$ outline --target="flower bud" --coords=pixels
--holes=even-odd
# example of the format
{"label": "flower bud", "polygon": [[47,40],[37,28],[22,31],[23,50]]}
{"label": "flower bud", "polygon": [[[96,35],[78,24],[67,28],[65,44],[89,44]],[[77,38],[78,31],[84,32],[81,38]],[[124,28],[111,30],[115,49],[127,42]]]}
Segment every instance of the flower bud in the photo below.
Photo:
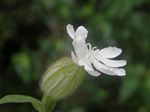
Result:
{"label": "flower bud", "polygon": [[41,87],[42,91],[50,97],[56,100],[58,100],[66,97],[67,96],[71,95],[80,84],[81,83],[83,78],[84,78],[84,72],[81,67],[80,67],[73,63],[72,59],[68,58],[64,58],[59,60],[51,66],[50,66],[45,74],[42,79],[41,83]]}

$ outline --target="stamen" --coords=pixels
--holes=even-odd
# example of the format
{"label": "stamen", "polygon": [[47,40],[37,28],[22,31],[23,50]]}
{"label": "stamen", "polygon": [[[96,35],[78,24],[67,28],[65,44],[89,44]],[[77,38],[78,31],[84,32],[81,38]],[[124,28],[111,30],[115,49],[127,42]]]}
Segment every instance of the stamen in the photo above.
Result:
{"label": "stamen", "polygon": [[93,51],[97,50],[97,47],[93,47],[92,49]]}
{"label": "stamen", "polygon": [[88,48],[91,52],[91,44],[89,43],[87,43]]}

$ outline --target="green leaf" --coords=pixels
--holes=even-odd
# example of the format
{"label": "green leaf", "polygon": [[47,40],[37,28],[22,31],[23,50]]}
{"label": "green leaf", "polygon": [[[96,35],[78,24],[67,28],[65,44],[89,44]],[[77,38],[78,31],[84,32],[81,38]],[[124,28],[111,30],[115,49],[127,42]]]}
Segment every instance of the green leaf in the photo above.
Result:
{"label": "green leaf", "polygon": [[6,95],[8,96],[4,96],[4,97],[0,99],[0,104],[11,103],[31,103],[35,109],[39,112],[41,112],[41,102],[37,99],[29,96],[21,95]]}

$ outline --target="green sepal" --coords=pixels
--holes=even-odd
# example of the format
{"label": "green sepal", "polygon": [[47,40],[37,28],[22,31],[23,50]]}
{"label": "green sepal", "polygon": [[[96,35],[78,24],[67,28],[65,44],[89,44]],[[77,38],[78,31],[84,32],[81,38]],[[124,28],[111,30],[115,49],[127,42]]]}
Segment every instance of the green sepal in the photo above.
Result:
{"label": "green sepal", "polygon": [[56,105],[56,100],[55,100],[50,97],[46,95],[43,95],[42,100],[42,106],[41,110],[43,110],[40,112],[52,112],[53,110]]}
{"label": "green sepal", "polygon": [[41,88],[44,93],[45,94],[50,97],[57,101],[61,99],[65,98],[73,93],[78,87],[81,83],[84,78],[85,74],[85,73],[82,68],[75,64],[74,63],[71,58],[62,58],[50,66],[43,77],[41,83]]}

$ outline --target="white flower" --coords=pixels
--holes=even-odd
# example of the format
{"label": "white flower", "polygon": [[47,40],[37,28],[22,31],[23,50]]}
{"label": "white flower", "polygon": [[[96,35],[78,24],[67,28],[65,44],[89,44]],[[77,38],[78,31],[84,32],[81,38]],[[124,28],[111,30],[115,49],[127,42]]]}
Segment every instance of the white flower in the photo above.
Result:
{"label": "white flower", "polygon": [[112,60],[112,58],[114,58],[121,54],[122,50],[120,48],[114,47],[108,47],[100,50],[95,47],[92,48],[90,43],[86,43],[86,41],[85,41],[87,37],[88,31],[83,26],[79,26],[76,31],[74,29],[72,25],[70,24],[68,24],[66,28],[69,35],[73,40],[72,44],[73,44],[74,49],[74,53],[72,50],[71,55],[72,59],[74,63],[80,66],[84,66],[84,68],[90,75],[94,76],[98,76],[102,73],[101,72],[109,75],[113,75],[122,76],[126,75],[126,73],[124,69],[119,67],[122,67],[126,65],[126,61],[124,60]]}

